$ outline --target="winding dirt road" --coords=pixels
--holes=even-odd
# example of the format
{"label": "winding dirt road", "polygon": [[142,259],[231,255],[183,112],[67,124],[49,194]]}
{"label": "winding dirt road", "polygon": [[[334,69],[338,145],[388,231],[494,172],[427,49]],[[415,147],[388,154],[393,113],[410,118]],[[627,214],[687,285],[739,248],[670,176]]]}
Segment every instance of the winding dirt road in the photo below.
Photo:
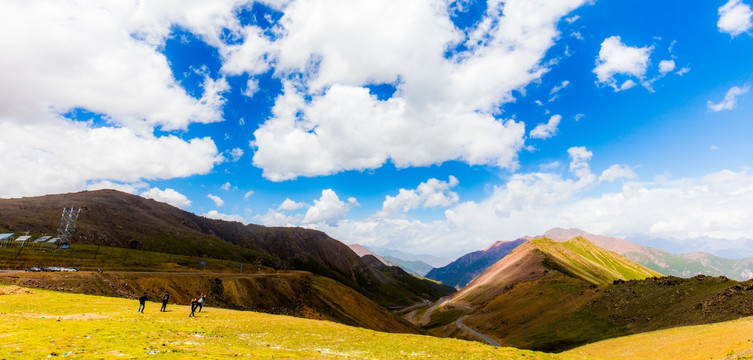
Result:
{"label": "winding dirt road", "polygon": [[493,346],[497,346],[497,347],[501,346],[499,343],[485,335],[469,327],[462,322],[466,317],[465,315],[464,317],[460,318],[456,321],[456,324],[461,328],[465,330],[470,332],[476,336],[480,338],[489,344]]}

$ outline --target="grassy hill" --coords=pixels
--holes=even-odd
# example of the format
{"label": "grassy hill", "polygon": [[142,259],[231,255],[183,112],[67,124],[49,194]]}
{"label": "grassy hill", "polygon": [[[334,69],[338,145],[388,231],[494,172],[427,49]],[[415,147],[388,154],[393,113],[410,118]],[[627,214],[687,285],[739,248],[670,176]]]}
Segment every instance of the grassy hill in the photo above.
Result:
{"label": "grassy hill", "polygon": [[453,292],[452,288],[409,275],[399,268],[381,268],[363,260],[344,244],[319,231],[297,228],[268,227],[209,219],[187,212],[164,203],[112,190],[101,190],[15,199],[0,199],[0,231],[29,231],[33,234],[54,234],[59,223],[62,207],[81,207],[74,244],[98,245],[172,254],[201,259],[218,259],[288,270],[304,270],[336,280],[358,291],[384,306],[405,306],[427,299],[435,299]]}
{"label": "grassy hill", "polygon": [[462,288],[483,272],[490,266],[503,258],[514,249],[530,238],[521,238],[514,241],[505,242],[499,241],[493,244],[486,249],[469,253],[442,267],[433,269],[426,274],[427,278],[437,280],[454,287],[458,289]]}
{"label": "grassy hill", "polygon": [[297,271],[247,274],[219,273],[195,273],[114,272],[108,271],[103,273],[89,272],[65,273],[42,273],[22,272],[0,273],[0,283],[94,295],[100,295],[135,299],[145,293],[152,299],[159,299],[165,293],[169,294],[173,303],[186,304],[203,293],[207,295],[207,304],[216,307],[247,310],[325,320],[382,331],[409,333],[423,333],[421,329],[406,322],[354,290],[328,278]]}
{"label": "grassy hill", "polygon": [[208,359],[239,357],[257,359],[285,358],[292,359],[420,359],[430,358],[453,359],[584,359],[580,356],[548,354],[508,348],[497,348],[473,342],[416,335],[383,333],[330,322],[207,307],[195,318],[188,318],[188,306],[171,305],[165,313],[158,312],[159,304],[148,301],[144,314],[136,313],[137,304],[135,300],[55,292],[11,286],[0,286],[0,305],[2,309],[0,331],[4,338],[0,345],[0,352],[8,358],[25,359],[70,356],[85,358],[101,358],[122,357],[134,359],[146,358],[183,359],[187,358]]}
{"label": "grassy hill", "polygon": [[544,238],[538,238],[524,243],[516,248],[508,255],[490,267],[460,291],[453,296],[453,300],[479,308],[484,306],[495,297],[509,290],[517,283],[534,281],[539,279],[562,278],[570,278],[585,285],[609,284],[618,279],[631,280],[661,275],[610,251],[602,249],[582,238],[576,238],[564,243],[557,242]]}
{"label": "grassy hill", "polygon": [[753,258],[730,259],[717,256],[704,252],[697,252],[681,254],[676,254],[663,250],[646,246],[642,246],[620,238],[591,234],[579,229],[567,229],[555,228],[546,232],[544,236],[557,241],[565,241],[579,236],[587,239],[600,247],[616,252],[648,268],[663,274],[684,277],[690,277],[701,274],[711,276],[726,276],[736,280],[743,281],[753,278]]}
{"label": "grassy hill", "polygon": [[753,359],[753,318],[748,317],[741,319],[705,325],[688,326],[649,332],[602,341],[569,350],[566,354],[589,356],[619,360],[645,359],[666,360],[675,360],[681,353],[683,359],[692,360],[721,359]]}

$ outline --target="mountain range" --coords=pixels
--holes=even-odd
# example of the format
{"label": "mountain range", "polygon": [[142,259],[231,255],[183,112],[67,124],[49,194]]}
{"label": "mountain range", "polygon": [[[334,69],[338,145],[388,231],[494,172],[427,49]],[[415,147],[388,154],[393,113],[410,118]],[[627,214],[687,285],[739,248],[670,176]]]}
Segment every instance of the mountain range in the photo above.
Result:
{"label": "mountain range", "polygon": [[664,276],[616,253],[602,248],[582,237],[578,237],[562,242],[554,241],[543,237],[527,241],[490,267],[461,290],[435,307],[428,326],[434,335],[478,340],[478,335],[468,331],[466,327],[472,328],[502,345],[528,349],[557,352],[600,340],[637,333],[680,326],[712,323],[753,315],[753,281],[742,283],[723,277],[698,276],[688,279]]}
{"label": "mountain range", "polygon": [[452,287],[410,275],[398,267],[385,265],[362,259],[346,245],[319,231],[301,228],[283,227],[267,227],[205,218],[161,202],[113,190],[100,190],[75,193],[13,199],[0,199],[0,230],[12,232],[29,231],[33,234],[55,234],[63,207],[81,208],[73,242],[121,247],[211,258],[225,259],[268,266],[284,270],[303,270],[332,279],[355,290],[385,307],[402,307],[428,299],[435,299],[455,291]]}
{"label": "mountain range", "polygon": [[664,250],[646,246],[642,246],[620,238],[597,235],[591,234],[579,229],[569,229],[555,228],[546,232],[543,236],[559,241],[563,241],[578,236],[583,237],[606,249],[614,251],[647,267],[663,274],[684,277],[691,277],[696,275],[725,276],[740,281],[748,280],[753,277],[753,258],[731,259],[721,257],[705,252],[694,252],[679,254],[674,254]]}

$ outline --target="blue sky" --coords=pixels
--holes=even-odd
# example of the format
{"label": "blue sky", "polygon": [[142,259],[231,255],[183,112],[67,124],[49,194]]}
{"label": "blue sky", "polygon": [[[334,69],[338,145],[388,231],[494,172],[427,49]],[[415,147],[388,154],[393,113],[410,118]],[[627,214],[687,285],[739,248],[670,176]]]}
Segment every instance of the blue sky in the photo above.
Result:
{"label": "blue sky", "polygon": [[581,0],[441,1],[337,0],[175,1],[92,4],[86,1],[8,1],[0,5],[0,27],[2,31],[0,69],[0,157],[8,170],[0,178],[0,197],[17,197],[105,188],[113,188],[163,201],[206,217],[277,226],[303,226],[319,229],[342,241],[453,258],[496,241],[540,234],[552,227],[578,227],[594,233],[635,238],[661,238],[699,250],[753,257],[753,141],[753,94],[753,34],[750,1],[585,1]]}

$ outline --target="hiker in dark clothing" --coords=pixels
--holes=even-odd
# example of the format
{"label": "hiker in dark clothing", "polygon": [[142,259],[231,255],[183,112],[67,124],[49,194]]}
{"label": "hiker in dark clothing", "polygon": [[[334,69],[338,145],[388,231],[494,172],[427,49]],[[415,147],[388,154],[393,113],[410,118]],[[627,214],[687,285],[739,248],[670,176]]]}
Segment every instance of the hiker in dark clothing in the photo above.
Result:
{"label": "hiker in dark clothing", "polygon": [[166,306],[168,302],[169,298],[169,294],[167,293],[165,293],[162,298],[162,305],[160,310],[161,312],[165,312],[166,310]]}
{"label": "hiker in dark clothing", "polygon": [[191,300],[191,312],[189,316],[190,317],[195,317],[195,311],[198,305],[198,302],[196,298],[195,298]]}
{"label": "hiker in dark clothing", "polygon": [[139,307],[137,311],[138,312],[143,313],[143,311],[145,307],[145,303],[147,300],[147,295],[145,292],[139,299]]}
{"label": "hiker in dark clothing", "polygon": [[203,305],[205,301],[205,295],[202,293],[200,297],[197,302],[198,304],[198,309],[200,313],[203,308]]}

